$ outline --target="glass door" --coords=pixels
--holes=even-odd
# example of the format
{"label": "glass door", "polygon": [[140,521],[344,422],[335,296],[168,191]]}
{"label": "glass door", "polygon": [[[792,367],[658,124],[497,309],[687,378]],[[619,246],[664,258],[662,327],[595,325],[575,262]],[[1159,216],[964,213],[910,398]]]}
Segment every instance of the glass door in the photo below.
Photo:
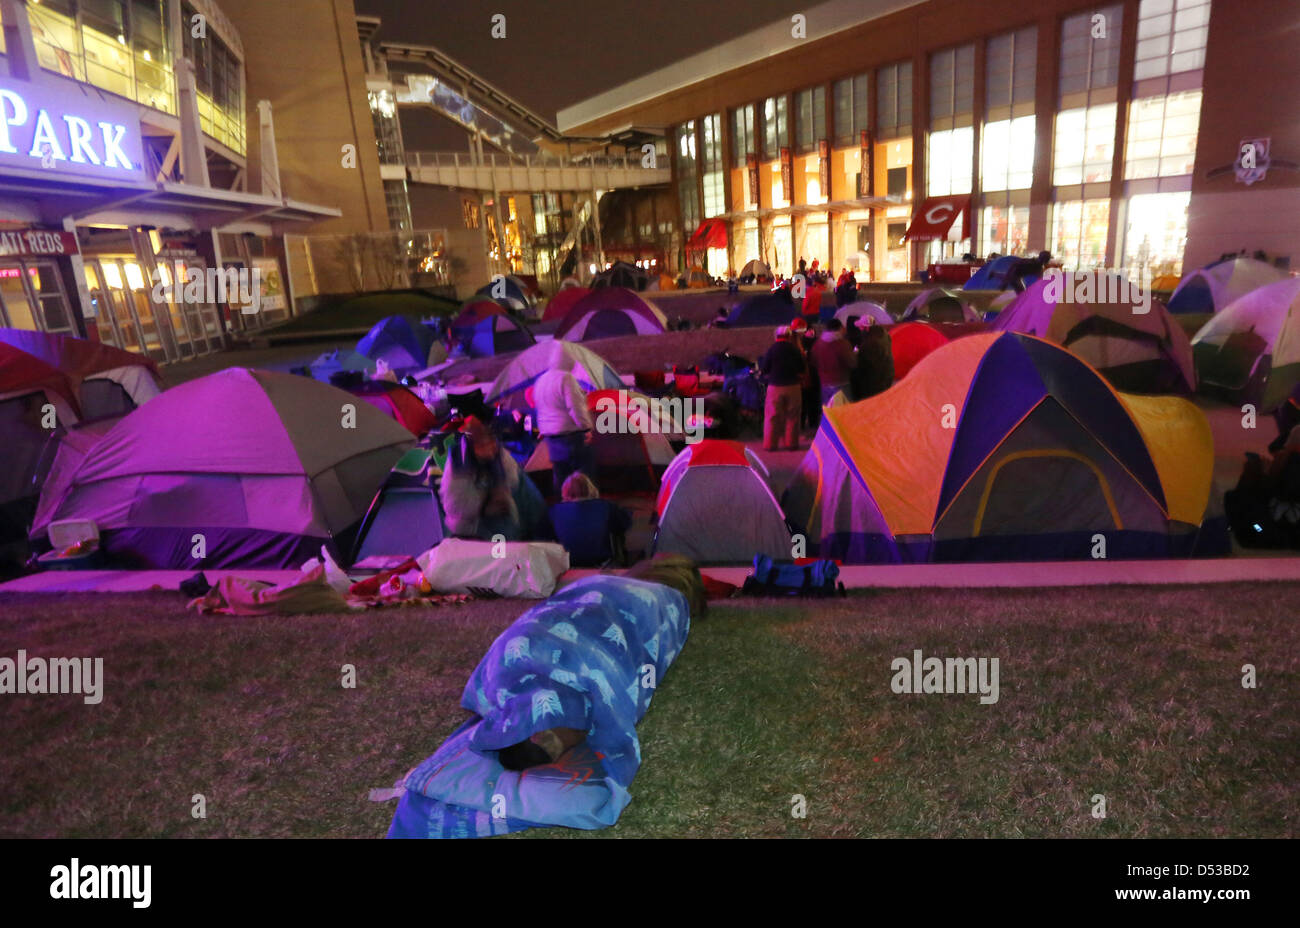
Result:
{"label": "glass door", "polygon": [[0,262],[0,320],[8,327],[30,330],[77,334],[71,314],[57,263],[49,259],[19,259]]}
{"label": "glass door", "polygon": [[11,261],[0,261],[0,321],[4,322],[5,327],[28,330],[40,330],[36,314],[23,279],[25,270],[21,259]]}

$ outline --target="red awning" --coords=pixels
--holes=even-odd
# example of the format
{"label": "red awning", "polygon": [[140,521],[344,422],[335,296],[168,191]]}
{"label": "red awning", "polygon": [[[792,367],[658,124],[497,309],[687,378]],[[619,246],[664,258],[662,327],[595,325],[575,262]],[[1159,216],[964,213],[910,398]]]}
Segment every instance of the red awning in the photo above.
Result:
{"label": "red awning", "polygon": [[969,217],[970,195],[926,198],[918,207],[913,216],[912,221],[904,237],[910,241],[927,241],[945,239],[958,214],[966,213]]}
{"label": "red awning", "polygon": [[727,227],[725,221],[720,218],[711,218],[701,223],[687,244],[687,249],[693,251],[700,251],[712,248],[719,249],[727,247]]}

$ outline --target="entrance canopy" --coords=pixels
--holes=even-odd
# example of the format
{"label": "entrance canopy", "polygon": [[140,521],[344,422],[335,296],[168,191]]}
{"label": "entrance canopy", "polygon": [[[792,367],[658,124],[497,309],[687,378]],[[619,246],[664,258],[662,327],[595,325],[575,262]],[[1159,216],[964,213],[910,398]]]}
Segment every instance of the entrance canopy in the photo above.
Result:
{"label": "entrance canopy", "polygon": [[970,195],[954,196],[930,197],[921,202],[913,216],[912,221],[904,237],[909,241],[922,241],[941,240],[946,238],[951,227],[958,215],[965,214],[966,219],[965,226],[969,228]]}

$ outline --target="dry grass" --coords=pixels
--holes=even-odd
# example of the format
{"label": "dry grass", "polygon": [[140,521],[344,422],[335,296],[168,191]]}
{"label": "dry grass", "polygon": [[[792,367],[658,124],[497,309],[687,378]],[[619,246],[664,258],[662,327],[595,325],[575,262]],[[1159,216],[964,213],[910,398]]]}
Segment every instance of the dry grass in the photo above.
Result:
{"label": "dry grass", "polygon": [[[1205,587],[1003,591],[874,591],[832,601],[730,601],[697,625],[641,727],[645,761],[620,824],[600,834],[619,836],[1295,836],[1297,809],[1295,779],[1300,743],[1296,695],[1300,672],[1294,584]],[[186,614],[174,593],[124,596],[11,597],[0,605],[0,655],[102,656],[107,680],[103,704],[89,707],[73,696],[0,696],[5,751],[0,756],[0,835],[382,836],[393,807],[366,801],[367,788],[387,785],[434,749],[465,716],[458,706],[464,680],[491,641],[527,604],[508,601],[335,616],[246,619]],[[933,656],[990,656],[1001,660],[1001,698],[983,706],[975,696],[898,696],[889,690],[891,660],[918,648]],[[339,683],[342,663],[356,664],[360,686],[346,691]],[[1240,667],[1248,661],[1258,667],[1259,688],[1242,689]],[[1105,793],[1109,815],[1102,821],[1089,815],[1092,794]],[[207,796],[208,819],[190,819],[190,796]],[[792,795],[807,797],[807,819],[790,817]]]}

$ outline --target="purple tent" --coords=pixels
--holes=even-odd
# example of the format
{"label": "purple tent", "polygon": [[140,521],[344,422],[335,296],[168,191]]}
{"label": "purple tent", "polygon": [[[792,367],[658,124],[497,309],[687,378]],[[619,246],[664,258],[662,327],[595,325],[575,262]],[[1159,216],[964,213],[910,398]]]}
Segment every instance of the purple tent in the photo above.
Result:
{"label": "purple tent", "polygon": [[659,310],[633,291],[619,287],[606,287],[593,290],[575,303],[556,330],[554,337],[568,341],[587,341],[595,339],[637,334],[656,334],[666,331],[666,319]]}
{"label": "purple tent", "polygon": [[402,452],[412,444],[410,432],[374,407],[335,387],[288,374],[233,368],[175,387],[124,417],[95,444],[54,499],[42,499],[43,522],[33,527],[33,538],[43,534],[51,520],[91,520],[99,527],[103,551],[119,566],[162,569],[254,567],[294,568],[358,522]]}

